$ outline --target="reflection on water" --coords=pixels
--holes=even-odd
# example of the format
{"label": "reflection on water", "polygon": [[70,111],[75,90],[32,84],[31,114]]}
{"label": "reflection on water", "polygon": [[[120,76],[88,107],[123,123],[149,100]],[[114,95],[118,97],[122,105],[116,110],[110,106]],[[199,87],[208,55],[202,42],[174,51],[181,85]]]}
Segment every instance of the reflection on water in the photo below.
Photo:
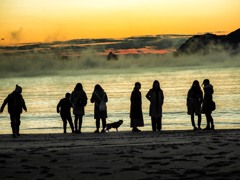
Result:
{"label": "reflection on water", "polygon": [[[195,78],[201,82],[208,77],[215,88],[214,99],[216,101],[217,107],[213,114],[215,121],[216,128],[228,129],[233,128],[240,128],[239,116],[240,112],[240,71],[238,68],[200,69],[202,70],[195,69],[187,70],[170,68],[169,70],[155,69],[144,70],[144,72],[138,71],[134,72],[118,71],[116,73],[106,70],[105,74],[88,74],[88,71],[84,74],[73,76],[59,76],[24,78],[11,78],[1,79],[0,86],[0,102],[2,103],[4,99],[14,88],[16,84],[20,84],[23,88],[23,94],[28,108],[28,112],[22,114],[21,133],[58,133],[62,132],[62,122],[60,116],[56,112],[56,106],[60,99],[64,97],[65,93],[73,90],[77,82],[81,82],[89,99],[96,83],[100,83],[107,93],[109,98],[108,107],[108,117],[107,122],[113,122],[123,118],[124,122],[119,130],[130,130],[130,121],[129,117],[130,101],[130,95],[134,84],[137,80],[142,83],[143,108],[145,127],[141,128],[143,130],[151,130],[150,119],[148,115],[149,103],[145,97],[148,90],[152,87],[152,83],[155,79],[159,80],[165,96],[165,100],[163,108],[163,130],[192,129],[190,119],[186,112],[186,98],[187,92]],[[83,120],[83,132],[93,132],[95,128],[95,121],[93,118],[93,105],[89,100],[86,108],[86,114]],[[10,133],[10,122],[6,107],[3,114],[0,115],[0,133]],[[202,127],[204,127],[206,122],[203,115]]]}

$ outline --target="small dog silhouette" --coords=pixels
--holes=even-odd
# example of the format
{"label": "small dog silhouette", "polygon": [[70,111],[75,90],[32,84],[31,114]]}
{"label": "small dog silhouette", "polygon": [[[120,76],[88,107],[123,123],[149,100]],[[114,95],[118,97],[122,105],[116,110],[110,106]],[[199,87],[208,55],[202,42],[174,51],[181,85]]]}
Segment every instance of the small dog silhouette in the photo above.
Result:
{"label": "small dog silhouette", "polygon": [[106,131],[108,131],[108,133],[111,128],[115,128],[118,133],[118,128],[120,127],[123,122],[123,120],[119,120],[119,121],[111,123],[106,124]]}

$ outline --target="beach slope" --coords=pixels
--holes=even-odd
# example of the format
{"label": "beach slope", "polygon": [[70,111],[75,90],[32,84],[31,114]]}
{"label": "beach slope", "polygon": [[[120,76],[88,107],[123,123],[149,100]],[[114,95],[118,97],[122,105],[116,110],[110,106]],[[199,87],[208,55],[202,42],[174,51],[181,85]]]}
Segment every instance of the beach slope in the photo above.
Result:
{"label": "beach slope", "polygon": [[239,179],[240,175],[240,130],[216,130],[214,131],[181,131],[141,132],[137,133],[127,132],[115,132],[95,134],[93,133],[71,134],[24,134],[16,138],[12,138],[11,135],[0,135],[0,179],[82,179],[148,179],[216,179]]}

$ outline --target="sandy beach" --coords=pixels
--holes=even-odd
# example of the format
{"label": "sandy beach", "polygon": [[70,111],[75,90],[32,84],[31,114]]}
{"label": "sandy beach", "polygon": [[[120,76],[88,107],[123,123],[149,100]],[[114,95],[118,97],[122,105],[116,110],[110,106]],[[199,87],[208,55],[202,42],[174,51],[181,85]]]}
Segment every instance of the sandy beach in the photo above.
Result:
{"label": "sandy beach", "polygon": [[0,135],[0,179],[34,179],[38,180],[43,179],[137,179],[219,179],[240,179],[240,130],[216,130],[214,131],[181,131],[143,132],[138,133],[126,132],[113,132],[96,134],[92,133],[72,134],[23,134],[17,138],[12,138],[11,135]]}

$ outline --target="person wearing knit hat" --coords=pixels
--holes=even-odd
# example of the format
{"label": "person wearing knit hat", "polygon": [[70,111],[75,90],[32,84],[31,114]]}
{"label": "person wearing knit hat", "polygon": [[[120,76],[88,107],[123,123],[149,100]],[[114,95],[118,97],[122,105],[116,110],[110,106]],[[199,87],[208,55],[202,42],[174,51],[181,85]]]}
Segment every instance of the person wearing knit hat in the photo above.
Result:
{"label": "person wearing knit hat", "polygon": [[22,93],[22,87],[21,87],[18,85],[16,85],[15,90],[16,92],[21,93]]}
{"label": "person wearing knit hat", "polygon": [[15,137],[20,136],[20,132],[19,134],[20,129],[20,125],[21,121],[20,120],[20,116],[22,112],[22,108],[23,109],[27,112],[27,108],[25,102],[25,101],[21,94],[22,92],[22,88],[18,85],[16,85],[15,90],[10,94],[7,97],[4,101],[1,107],[0,112],[1,114],[3,111],[5,106],[8,104],[8,111],[10,115],[11,126],[12,128],[12,133],[13,137]]}

